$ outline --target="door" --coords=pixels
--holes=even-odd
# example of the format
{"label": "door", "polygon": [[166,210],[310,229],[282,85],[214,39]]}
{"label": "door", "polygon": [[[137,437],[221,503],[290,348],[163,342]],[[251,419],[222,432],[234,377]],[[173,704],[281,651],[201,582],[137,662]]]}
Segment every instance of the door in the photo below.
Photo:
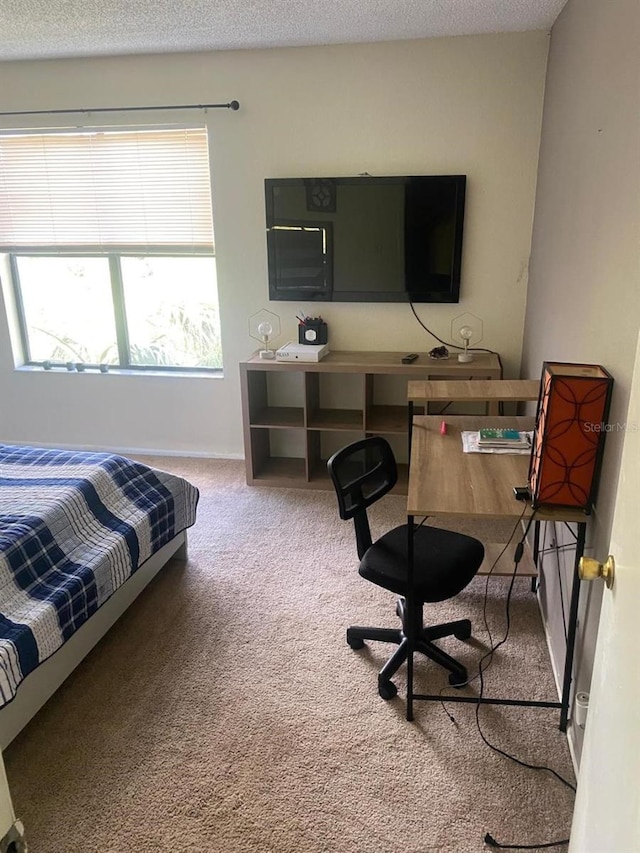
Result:
{"label": "door", "polygon": [[[640,664],[638,657],[640,606],[640,546],[638,536],[638,511],[640,488],[640,342],[639,338],[632,384],[610,547],[609,551],[615,557],[615,580],[612,588],[604,591],[576,800],[569,853],[640,853],[640,737]],[[597,555],[603,561],[607,555]]]}

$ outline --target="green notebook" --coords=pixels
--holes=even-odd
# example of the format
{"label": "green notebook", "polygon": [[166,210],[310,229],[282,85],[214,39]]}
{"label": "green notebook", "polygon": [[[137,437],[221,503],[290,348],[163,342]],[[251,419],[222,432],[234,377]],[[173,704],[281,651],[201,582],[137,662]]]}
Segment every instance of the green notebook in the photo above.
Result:
{"label": "green notebook", "polygon": [[522,441],[520,433],[517,429],[497,428],[484,428],[479,430],[479,437],[480,441]]}

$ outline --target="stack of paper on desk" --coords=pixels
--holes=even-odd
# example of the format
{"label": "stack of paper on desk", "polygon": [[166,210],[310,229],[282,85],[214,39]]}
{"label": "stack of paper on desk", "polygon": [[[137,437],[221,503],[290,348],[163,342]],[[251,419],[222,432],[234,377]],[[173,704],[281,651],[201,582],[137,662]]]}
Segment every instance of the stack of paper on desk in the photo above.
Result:
{"label": "stack of paper on desk", "polygon": [[[531,452],[533,432],[524,431],[520,432],[509,430],[462,431],[461,434],[464,453],[501,453],[527,455]],[[509,435],[500,434],[505,432]]]}

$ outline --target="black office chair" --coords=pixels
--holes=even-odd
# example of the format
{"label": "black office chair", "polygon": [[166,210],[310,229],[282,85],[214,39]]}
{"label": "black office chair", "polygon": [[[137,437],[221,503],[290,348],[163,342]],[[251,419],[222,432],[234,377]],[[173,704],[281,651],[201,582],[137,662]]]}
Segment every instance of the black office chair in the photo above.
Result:
{"label": "black office chair", "polygon": [[[396,605],[396,612],[402,623],[402,628],[348,627],[347,642],[352,649],[361,649],[367,639],[398,644],[398,648],[379,673],[378,690],[382,699],[392,699],[398,692],[391,679],[407,657],[407,633],[410,625],[406,599],[407,593],[407,569],[408,525],[396,527],[372,543],[367,508],[390,491],[397,481],[397,468],[392,449],[386,440],[380,437],[371,437],[353,443],[334,454],[328,461],[328,470],[337,493],[340,516],[343,520],[354,519],[358,555],[360,559],[359,573],[363,578],[401,596]],[[484,558],[484,548],[481,542],[468,536],[424,524],[415,527],[413,535],[415,612],[413,624],[421,626],[416,638],[415,649],[448,670],[450,685],[459,686],[467,682],[467,672],[464,666],[434,644],[435,640],[452,635],[461,640],[471,637],[471,624],[468,618],[426,628],[423,623],[423,604],[450,599],[464,589],[476,574]]]}

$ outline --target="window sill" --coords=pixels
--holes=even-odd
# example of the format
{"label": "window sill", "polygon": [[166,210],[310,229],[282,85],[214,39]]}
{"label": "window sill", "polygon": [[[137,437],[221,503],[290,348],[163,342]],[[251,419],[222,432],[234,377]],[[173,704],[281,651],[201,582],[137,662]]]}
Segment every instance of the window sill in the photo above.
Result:
{"label": "window sill", "polygon": [[42,366],[32,365],[15,366],[15,372],[25,373],[52,374],[61,375],[110,376],[145,377],[214,379],[224,379],[224,369],[214,369],[206,371],[194,371],[187,368],[178,370],[146,369],[142,370],[119,368],[111,368],[103,374],[99,369],[91,368],[80,371],[61,368],[53,368],[46,370]]}

